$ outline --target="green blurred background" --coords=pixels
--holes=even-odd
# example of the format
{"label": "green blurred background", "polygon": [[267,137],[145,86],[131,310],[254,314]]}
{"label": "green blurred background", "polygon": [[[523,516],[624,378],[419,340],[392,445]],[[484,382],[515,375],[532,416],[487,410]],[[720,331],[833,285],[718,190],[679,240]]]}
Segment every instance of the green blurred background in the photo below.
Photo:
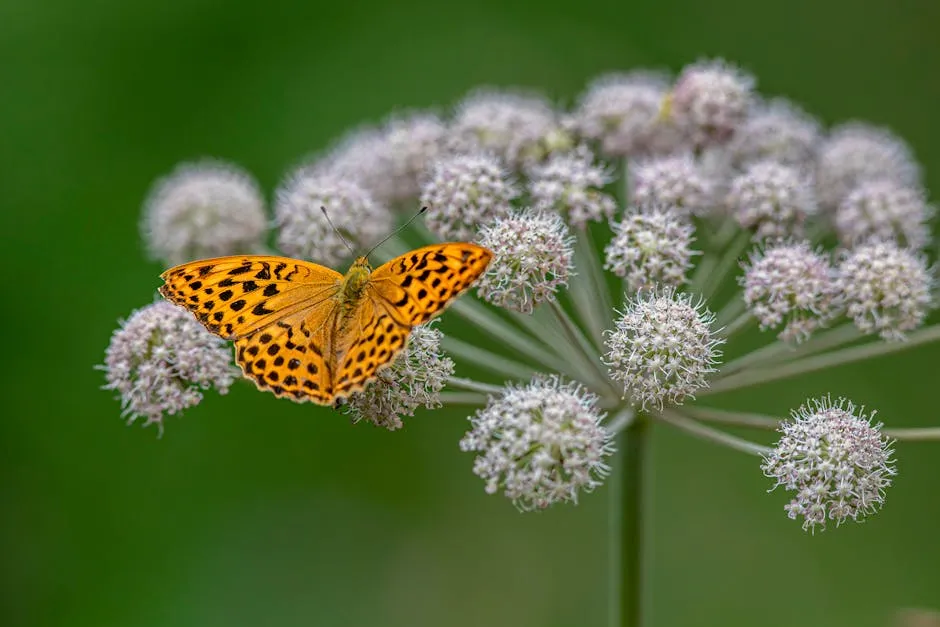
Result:
{"label": "green blurred background", "polygon": [[[180,161],[209,154],[243,164],[270,191],[288,166],[350,127],[404,107],[447,106],[477,84],[532,86],[570,103],[590,78],[602,71],[646,66],[675,69],[702,56],[724,55],[757,75],[762,93],[788,95],[828,122],[859,118],[891,126],[912,144],[934,188],[940,188],[939,4],[928,0],[746,2],[742,0],[631,2],[354,2],[171,0],[165,2],[4,0],[0,5],[0,215],[7,293],[3,296],[2,543],[4,577],[0,623],[13,626],[448,625],[585,626],[606,624],[606,489],[585,497],[581,505],[522,515],[501,497],[487,497],[456,442],[467,427],[460,410],[419,415],[394,434],[240,386],[227,397],[212,396],[181,419],[171,419],[162,440],[155,429],[125,428],[94,364],[100,363],[116,320],[152,300],[160,267],[144,259],[138,233],[139,206],[151,182]],[[654,433],[649,582],[654,625],[885,626],[899,606],[940,606],[940,443],[898,446],[900,475],[883,512],[866,523],[810,536],[784,516],[785,494],[770,494],[754,459],[658,427]],[[781,415],[808,396],[831,392],[875,408],[891,426],[937,425],[938,345],[721,399],[731,406]]]}

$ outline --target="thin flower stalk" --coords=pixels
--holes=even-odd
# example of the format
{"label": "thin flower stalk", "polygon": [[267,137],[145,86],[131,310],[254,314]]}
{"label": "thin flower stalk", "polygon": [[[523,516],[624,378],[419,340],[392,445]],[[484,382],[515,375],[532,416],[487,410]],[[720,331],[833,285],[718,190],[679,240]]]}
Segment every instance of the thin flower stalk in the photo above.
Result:
{"label": "thin flower stalk", "polygon": [[750,240],[749,234],[745,231],[740,231],[727,246],[719,260],[706,276],[699,278],[701,285],[698,291],[707,298],[712,297],[719,286],[723,284],[727,276],[737,265],[739,257],[749,244]]}
{"label": "thin flower stalk", "polygon": [[513,311],[509,313],[514,322],[524,329],[534,338],[541,342],[548,349],[560,357],[564,358],[573,347],[568,341],[566,337],[561,333],[554,316],[551,312],[552,306],[543,304],[535,308],[531,314],[525,314]]}
{"label": "thin flower stalk", "polygon": [[485,394],[477,392],[449,392],[445,391],[440,394],[440,401],[446,405],[456,405],[479,406],[485,405],[487,398]]}
{"label": "thin flower stalk", "polygon": [[664,410],[653,415],[655,418],[702,439],[708,440],[748,454],[759,456],[769,453],[771,449],[710,427],[684,415],[680,411]]}
{"label": "thin flower stalk", "polygon": [[451,386],[470,391],[486,394],[498,394],[503,392],[503,387],[480,382],[465,378],[452,376],[447,379],[447,383]]}
{"label": "thin flower stalk", "polygon": [[929,427],[925,428],[909,428],[883,429],[882,432],[885,436],[900,441],[940,441],[940,427]]}
{"label": "thin flower stalk", "polygon": [[[766,430],[776,430],[784,419],[750,412],[742,412],[690,405],[682,408],[681,412],[691,418],[702,421],[725,425]],[[886,437],[900,441],[935,441],[940,440],[940,427],[927,427],[923,428],[886,428],[880,430]]]}
{"label": "thin flower stalk", "polygon": [[470,300],[459,300],[450,308],[457,314],[482,329],[507,346],[534,360],[542,366],[554,370],[566,370],[565,362],[543,348],[539,344],[524,336],[520,335],[520,330],[498,316],[490,310]]}
{"label": "thin flower stalk", "polygon": [[940,340],[940,324],[910,333],[905,342],[873,342],[860,346],[847,348],[817,356],[796,360],[772,369],[758,368],[723,378],[701,393],[704,395],[725,392],[794,376],[906,350],[924,344]]}
{"label": "thin flower stalk", "polygon": [[575,251],[576,266],[583,274],[571,282],[569,294],[573,304],[585,326],[592,341],[596,347],[603,345],[603,331],[608,328],[611,313],[609,293],[597,255],[597,251],[593,248],[586,228],[576,234]]}
{"label": "thin flower stalk", "polygon": [[826,331],[812,337],[806,342],[795,347],[782,342],[775,342],[764,346],[733,360],[722,366],[716,378],[720,379],[750,367],[767,365],[789,361],[826,351],[856,340],[862,337],[853,324],[847,323],[838,327]]}
{"label": "thin flower stalk", "polygon": [[575,348],[581,361],[587,364],[594,373],[598,381],[605,382],[609,392],[616,396],[617,392],[610,382],[601,365],[600,359],[593,347],[580,329],[560,304],[556,302],[551,302],[549,307],[562,330],[570,345]]}
{"label": "thin flower stalk", "polygon": [[727,326],[730,322],[734,320],[747,308],[743,300],[739,298],[734,298],[721,308],[717,314],[717,324],[721,327]]}
{"label": "thin flower stalk", "polygon": [[491,371],[496,375],[513,379],[530,377],[535,370],[532,366],[523,364],[492,352],[478,346],[451,336],[445,336],[441,342],[448,352],[477,366]]}
{"label": "thin flower stalk", "polygon": [[754,317],[748,312],[743,312],[728,324],[722,327],[722,335],[727,339],[742,331],[750,325],[755,322]]}
{"label": "thin flower stalk", "polygon": [[682,408],[682,413],[696,420],[730,426],[735,426],[775,430],[782,419],[755,413],[733,411],[695,405],[687,405]]}

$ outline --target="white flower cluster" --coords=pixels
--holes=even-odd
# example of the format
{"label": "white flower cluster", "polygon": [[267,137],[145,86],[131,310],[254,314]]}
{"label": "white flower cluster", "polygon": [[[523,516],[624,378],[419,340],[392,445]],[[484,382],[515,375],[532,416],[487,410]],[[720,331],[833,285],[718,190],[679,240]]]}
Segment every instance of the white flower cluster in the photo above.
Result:
{"label": "white flower cluster", "polygon": [[510,385],[501,396],[490,399],[486,407],[470,417],[471,429],[460,442],[461,450],[479,453],[474,462],[474,473],[485,480],[487,493],[502,492],[522,510],[543,509],[557,502],[577,501],[579,493],[593,490],[609,472],[607,461],[614,451],[611,434],[600,424],[604,416],[597,408],[597,397],[575,383],[566,383],[557,377],[540,377],[521,387]]}
{"label": "white flower cluster", "polygon": [[236,166],[217,161],[208,160],[203,162],[181,164],[170,174],[155,183],[145,203],[141,228],[150,255],[170,266],[200,258],[257,252],[263,241],[267,228],[264,199],[259,188],[251,176]]}
{"label": "white flower cluster", "polygon": [[712,328],[715,316],[699,303],[693,303],[689,295],[676,293],[670,288],[659,294],[653,293],[641,294],[630,301],[626,310],[616,322],[616,329],[608,332],[606,362],[609,367],[610,377],[624,386],[625,395],[641,408],[662,409],[665,403],[679,404],[694,396],[695,392],[707,386],[707,376],[715,371],[715,365],[721,354],[719,348],[723,341]]}
{"label": "white flower cluster", "polygon": [[648,206],[624,215],[623,220],[614,226],[614,237],[605,249],[605,267],[616,275],[625,278],[631,291],[651,290],[659,286],[681,286],[686,280],[686,274],[692,266],[692,256],[699,253],[691,248],[694,228],[691,222],[669,207]]}
{"label": "white flower cluster", "polygon": [[765,475],[775,480],[776,486],[795,493],[786,510],[791,519],[803,518],[803,529],[815,530],[816,525],[825,528],[827,521],[834,521],[838,525],[850,518],[858,521],[880,509],[884,501],[884,490],[889,486],[896,471],[889,440],[880,432],[881,424],[871,425],[871,419],[849,402],[843,400],[833,403],[826,397],[807,403],[792,413],[792,420],[784,422],[780,428],[782,437],[771,453],[766,456],[762,468]]}
{"label": "white flower cluster", "polygon": [[135,311],[112,335],[103,366],[107,383],[104,388],[118,392],[124,412],[131,422],[140,417],[145,419],[145,426],[155,422],[162,427],[165,416],[177,414],[201,402],[203,390],[213,388],[223,395],[240,375],[232,363],[231,351],[224,341],[212,335],[186,310],[166,302],[158,302]]}
{"label": "white flower cluster", "polygon": [[528,209],[497,220],[481,229],[479,242],[494,252],[495,256],[485,273],[477,283],[478,294],[485,300],[497,306],[522,313],[531,313],[536,305],[555,298],[557,290],[566,284],[573,269],[573,239],[561,217],[551,212]]}
{"label": "white flower cluster", "polygon": [[347,247],[346,241],[364,251],[388,233],[392,225],[392,217],[386,208],[375,201],[370,193],[353,180],[347,180],[328,173],[318,173],[307,168],[302,168],[289,176],[276,192],[275,217],[278,228],[278,245],[285,254],[334,267],[352,254]]}

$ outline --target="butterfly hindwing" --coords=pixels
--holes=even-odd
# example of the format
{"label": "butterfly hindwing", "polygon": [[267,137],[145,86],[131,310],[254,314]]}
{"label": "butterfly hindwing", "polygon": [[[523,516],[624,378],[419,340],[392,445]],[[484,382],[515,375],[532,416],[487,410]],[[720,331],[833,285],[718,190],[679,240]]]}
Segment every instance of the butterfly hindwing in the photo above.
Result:
{"label": "butterfly hindwing", "polygon": [[372,295],[385,303],[389,312],[402,324],[409,327],[425,323],[438,314],[459,295],[473,284],[486,269],[492,257],[492,252],[483,247],[468,243],[443,243],[420,248],[391,260],[378,268],[372,273],[370,284]]}
{"label": "butterfly hindwing", "polygon": [[319,404],[330,404],[333,399],[332,372],[329,357],[331,353],[331,333],[335,323],[337,303],[333,298],[312,305],[308,310],[288,316],[235,341],[236,358],[245,375],[254,380],[259,389],[271,391],[278,396],[301,402],[309,400]]}
{"label": "butterfly hindwing", "polygon": [[245,255],[202,260],[177,266],[166,271],[161,276],[166,283],[159,290],[165,298],[190,310],[203,325],[212,332],[226,339],[235,339],[272,324],[288,315],[302,312],[312,304],[337,293],[343,277],[337,271],[319,265],[282,257],[258,255]]}
{"label": "butterfly hindwing", "polygon": [[391,315],[384,303],[367,296],[362,300],[339,337],[337,343],[334,392],[337,398],[345,397],[354,392],[362,390],[381,368],[390,364],[394,358],[404,349],[411,327],[403,325]]}

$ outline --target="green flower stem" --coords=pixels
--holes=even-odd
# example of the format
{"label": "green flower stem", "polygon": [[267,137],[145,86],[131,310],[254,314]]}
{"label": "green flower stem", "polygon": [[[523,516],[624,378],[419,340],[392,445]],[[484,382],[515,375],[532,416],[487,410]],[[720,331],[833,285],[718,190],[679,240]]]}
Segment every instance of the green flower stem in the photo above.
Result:
{"label": "green flower stem", "polygon": [[629,426],[630,426],[637,417],[635,412],[631,407],[627,407],[620,410],[614,417],[610,419],[605,427],[610,432],[616,435]]}
{"label": "green flower stem", "polygon": [[877,341],[843,349],[821,355],[799,359],[771,368],[757,368],[747,370],[721,378],[708,388],[700,392],[699,397],[720,392],[733,390],[794,376],[904,350],[940,339],[940,323],[917,331],[908,335],[906,341],[894,342]]}
{"label": "green flower stem", "polygon": [[789,360],[800,358],[819,353],[851,342],[863,337],[853,323],[849,322],[834,328],[818,333],[792,350],[785,353],[785,358]]}
{"label": "green flower stem", "polygon": [[610,591],[609,626],[614,627],[642,627],[645,616],[644,558],[646,550],[644,532],[646,519],[644,490],[647,479],[646,475],[649,422],[646,416],[638,416],[618,435],[618,453],[613,476],[608,487],[610,491],[609,518]]}
{"label": "green flower stem", "polygon": [[716,315],[717,319],[717,324],[720,326],[724,326],[728,325],[730,321],[734,320],[744,312],[746,308],[746,304],[742,298],[735,297],[721,308]]}
{"label": "green flower stem", "polygon": [[604,253],[597,246],[590,229],[586,226],[583,232],[579,234],[582,240],[580,244],[583,248],[583,256],[591,268],[590,273],[595,285],[596,295],[599,299],[598,304],[602,318],[605,322],[604,329],[608,328],[612,317],[613,306],[611,300],[609,287],[603,266],[600,262],[600,255]]}
{"label": "green flower stem", "polygon": [[621,394],[610,381],[607,372],[603,369],[596,350],[558,302],[552,301],[549,306],[570,345],[577,351],[578,357],[592,369],[599,382],[605,382],[607,389],[617,396]]}
{"label": "green flower stem", "polygon": [[617,196],[621,206],[626,214],[630,209],[630,198],[632,189],[628,157],[623,157],[620,164],[621,178],[622,183],[617,190]]}
{"label": "green flower stem", "polygon": [[528,357],[548,369],[568,372],[570,368],[565,360],[547,351],[515,325],[505,320],[479,303],[467,299],[457,301],[451,306],[451,310],[488,333],[499,343]]}
{"label": "green flower stem", "polygon": [[589,233],[586,229],[577,231],[575,249],[575,263],[577,271],[584,275],[574,277],[569,283],[569,296],[596,347],[603,346],[603,331],[608,328],[612,313],[608,288],[596,256],[598,252],[593,247]]}
{"label": "green flower stem", "polygon": [[442,338],[442,345],[445,351],[480,367],[494,372],[511,379],[529,379],[536,370],[530,366],[513,361],[478,346],[450,336],[446,335]]}
{"label": "green flower stem", "polygon": [[852,341],[862,336],[852,324],[847,323],[834,329],[822,332],[796,347],[781,341],[775,341],[738,358],[721,367],[717,380],[739,371],[754,366],[788,361],[824,351]]}
{"label": "green flower stem", "polygon": [[717,263],[716,258],[712,255],[702,256],[695,268],[689,282],[684,291],[694,294],[701,294],[707,276],[711,274]]}
{"label": "green flower stem", "polygon": [[511,312],[511,316],[515,322],[529,332],[533,337],[538,339],[542,345],[556,354],[560,357],[565,357],[565,353],[558,344],[554,341],[558,335],[558,330],[545,306],[540,305],[536,307],[531,314],[527,314],[516,312]]}
{"label": "green flower stem", "polygon": [[731,241],[735,234],[741,227],[733,217],[726,217],[720,220],[717,230],[713,231],[707,242],[709,246],[713,246],[717,250],[723,249]]}
{"label": "green flower stem", "polygon": [[[727,425],[769,430],[775,430],[784,419],[755,413],[741,412],[694,406],[683,406],[680,413],[698,420]],[[940,440],[940,427],[928,427],[926,428],[907,428],[881,429],[882,433],[891,438],[901,441],[935,441]]]}
{"label": "green flower stem", "polygon": [[751,233],[745,230],[741,230],[737,234],[727,246],[714,269],[704,278],[701,293],[706,299],[711,298],[724,281],[726,277],[729,273],[736,265],[742,252],[747,248],[751,240]]}
{"label": "green flower stem", "polygon": [[817,220],[808,225],[805,230],[805,238],[813,244],[817,244],[822,241],[831,228],[824,220]]}
{"label": "green flower stem", "polygon": [[439,398],[442,404],[447,405],[462,405],[485,406],[487,402],[487,395],[477,392],[452,392],[442,391]]}
{"label": "green flower stem", "polygon": [[757,320],[748,312],[743,312],[723,328],[722,335],[726,338],[730,338],[737,333],[744,329]]}
{"label": "green flower stem", "polygon": [[451,386],[474,392],[485,394],[502,394],[505,390],[500,386],[480,382],[465,378],[452,376],[447,379],[447,384]]}
{"label": "green flower stem", "polygon": [[775,430],[781,421],[781,419],[754,413],[732,411],[691,405],[682,406],[681,412],[685,415],[697,420],[732,426],[737,426],[771,430]]}
{"label": "green flower stem", "polygon": [[707,440],[753,455],[762,456],[770,453],[772,449],[712,428],[675,411],[666,409],[655,415],[656,418],[677,428],[703,439]]}
{"label": "green flower stem", "polygon": [[940,427],[934,427],[930,428],[910,428],[882,429],[882,433],[899,441],[936,441],[940,440]]}

